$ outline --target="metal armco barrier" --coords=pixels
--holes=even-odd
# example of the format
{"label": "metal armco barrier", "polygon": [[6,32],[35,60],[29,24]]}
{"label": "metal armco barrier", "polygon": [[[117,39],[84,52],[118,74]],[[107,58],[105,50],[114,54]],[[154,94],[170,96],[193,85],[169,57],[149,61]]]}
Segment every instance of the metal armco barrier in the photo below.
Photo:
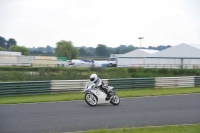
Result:
{"label": "metal armco barrier", "polygon": [[155,78],[127,78],[123,79],[112,79],[108,80],[108,84],[111,86],[113,86],[117,89],[124,89],[139,88],[154,88],[155,80]]}
{"label": "metal armco barrier", "polygon": [[195,85],[195,77],[193,76],[187,76],[185,77],[161,77],[155,78],[155,87],[158,88],[170,88],[185,87],[194,87]]}
{"label": "metal armco barrier", "polygon": [[200,86],[200,76],[196,76],[194,77],[195,79],[195,86]]}
{"label": "metal armco barrier", "polygon": [[51,92],[50,91],[50,81],[29,81],[25,82],[0,82],[0,96],[3,95],[17,95],[24,94],[22,95],[30,94],[47,93]]}
{"label": "metal armco barrier", "polygon": [[[53,80],[49,81],[37,81],[17,82],[0,82],[0,96],[21,95],[42,94],[54,93],[69,92],[83,91],[85,84],[90,80]],[[107,85],[115,87],[117,89],[125,89],[146,88],[167,88],[188,87],[196,87],[200,86],[200,76],[184,76],[182,77],[166,77],[146,78],[134,78],[114,79],[103,79],[104,83]]]}

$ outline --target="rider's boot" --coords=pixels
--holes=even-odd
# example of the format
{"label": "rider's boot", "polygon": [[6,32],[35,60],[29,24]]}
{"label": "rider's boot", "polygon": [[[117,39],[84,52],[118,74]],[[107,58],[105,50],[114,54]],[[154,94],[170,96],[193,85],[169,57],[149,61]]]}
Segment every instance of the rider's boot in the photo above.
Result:
{"label": "rider's boot", "polygon": [[109,100],[111,96],[107,89],[104,89],[104,90],[107,95],[106,100]]}

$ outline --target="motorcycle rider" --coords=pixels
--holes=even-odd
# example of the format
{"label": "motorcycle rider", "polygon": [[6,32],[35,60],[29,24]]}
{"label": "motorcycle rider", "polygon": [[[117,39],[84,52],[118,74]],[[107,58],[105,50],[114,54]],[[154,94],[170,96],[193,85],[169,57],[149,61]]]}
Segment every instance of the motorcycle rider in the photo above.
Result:
{"label": "motorcycle rider", "polygon": [[107,89],[107,88],[103,82],[102,79],[98,78],[99,77],[95,74],[92,74],[90,77],[90,81],[92,81],[96,86],[97,87],[98,87],[102,90],[107,94],[106,100],[109,100],[111,96]]}

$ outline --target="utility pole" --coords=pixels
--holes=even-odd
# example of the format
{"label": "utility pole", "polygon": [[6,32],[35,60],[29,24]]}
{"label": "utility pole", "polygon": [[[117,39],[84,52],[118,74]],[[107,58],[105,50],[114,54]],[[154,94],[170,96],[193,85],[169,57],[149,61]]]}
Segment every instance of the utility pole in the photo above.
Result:
{"label": "utility pole", "polygon": [[140,41],[140,49],[142,46],[142,39],[144,39],[144,37],[140,37],[138,38]]}

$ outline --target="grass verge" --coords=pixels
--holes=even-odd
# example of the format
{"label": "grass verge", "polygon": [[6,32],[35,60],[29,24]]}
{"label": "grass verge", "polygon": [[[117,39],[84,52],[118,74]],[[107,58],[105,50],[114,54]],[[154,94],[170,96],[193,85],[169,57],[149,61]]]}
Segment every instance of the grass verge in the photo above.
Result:
{"label": "grass verge", "polygon": [[[25,103],[29,103],[46,102],[51,102],[62,101],[79,100],[83,100],[84,98],[84,93],[78,92],[76,93],[71,93],[53,94],[46,94],[23,96],[16,96],[0,97],[0,104],[12,104]],[[163,89],[140,89],[122,90],[118,90],[117,94],[122,98],[125,97],[134,97],[153,96],[168,95],[183,94],[200,93],[200,88],[165,88]]]}
{"label": "grass verge", "polygon": [[154,127],[150,127],[134,128],[127,128],[111,129],[106,129],[92,130],[85,132],[81,132],[84,133],[199,133],[200,131],[200,124],[196,124],[198,125],[188,125],[172,126],[168,126]]}

